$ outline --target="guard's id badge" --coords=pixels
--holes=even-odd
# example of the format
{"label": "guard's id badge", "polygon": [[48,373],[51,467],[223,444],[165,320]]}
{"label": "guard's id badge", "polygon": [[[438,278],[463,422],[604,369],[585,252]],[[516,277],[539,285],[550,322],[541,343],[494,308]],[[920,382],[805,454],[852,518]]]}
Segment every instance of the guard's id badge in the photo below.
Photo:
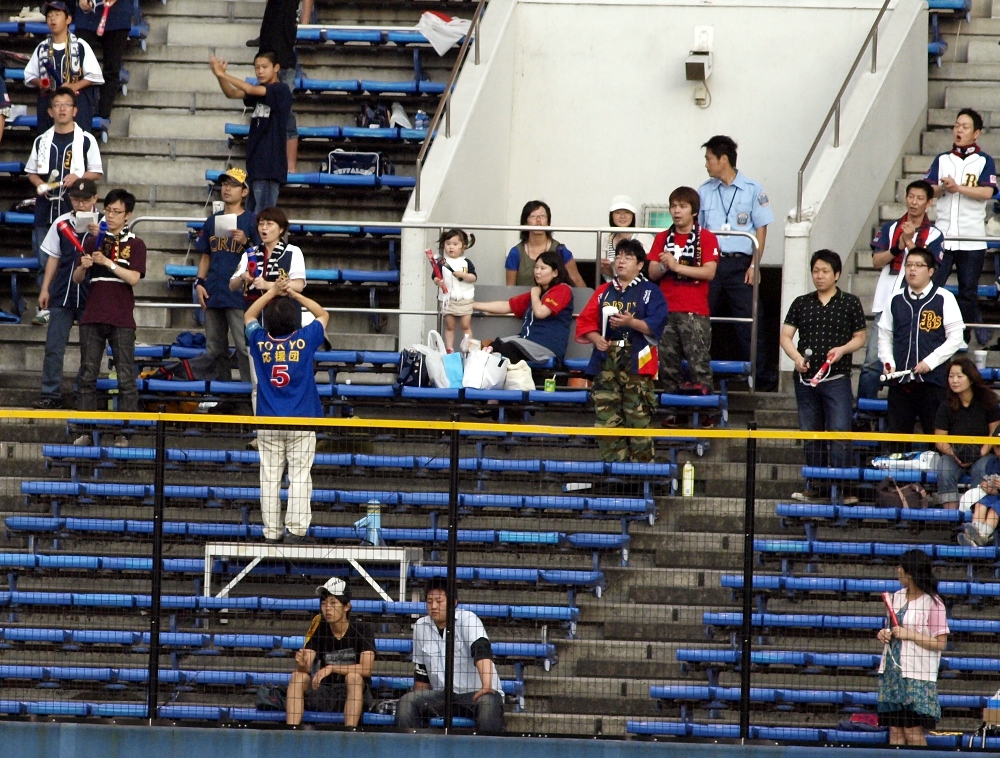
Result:
{"label": "guard's id badge", "polygon": [[721,231],[731,231],[731,225],[727,222],[721,225]]}

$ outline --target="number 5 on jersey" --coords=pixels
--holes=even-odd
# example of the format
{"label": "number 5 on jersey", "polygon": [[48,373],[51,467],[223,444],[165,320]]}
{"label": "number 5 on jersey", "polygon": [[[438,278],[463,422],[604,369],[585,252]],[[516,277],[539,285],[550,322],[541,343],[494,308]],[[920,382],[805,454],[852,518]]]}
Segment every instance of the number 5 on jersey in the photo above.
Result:
{"label": "number 5 on jersey", "polygon": [[290,381],[287,364],[273,364],[270,381],[272,385],[279,388],[288,385]]}

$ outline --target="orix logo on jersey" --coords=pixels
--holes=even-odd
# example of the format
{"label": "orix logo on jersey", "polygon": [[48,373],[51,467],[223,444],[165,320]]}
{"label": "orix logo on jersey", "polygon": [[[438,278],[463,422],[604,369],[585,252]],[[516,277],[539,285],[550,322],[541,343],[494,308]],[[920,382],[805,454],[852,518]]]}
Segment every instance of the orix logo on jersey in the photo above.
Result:
{"label": "orix logo on jersey", "polygon": [[926,310],[921,313],[921,315],[918,327],[920,331],[930,332],[940,329],[943,323],[943,319],[941,315],[933,311]]}

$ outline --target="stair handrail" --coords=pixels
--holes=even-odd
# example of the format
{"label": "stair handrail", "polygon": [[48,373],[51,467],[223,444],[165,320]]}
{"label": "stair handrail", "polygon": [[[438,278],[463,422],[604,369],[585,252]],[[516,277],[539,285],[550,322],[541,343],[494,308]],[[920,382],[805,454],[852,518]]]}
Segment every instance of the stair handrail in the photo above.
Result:
{"label": "stair handrail", "polygon": [[443,115],[445,119],[445,137],[450,138],[451,109],[450,104],[455,82],[468,53],[470,41],[474,40],[474,65],[480,65],[480,55],[479,34],[481,18],[487,0],[479,0],[471,22],[470,33],[466,34],[453,67],[444,93],[429,124],[415,163],[414,210],[420,211],[420,194],[422,166],[434,135]]}
{"label": "stair handrail", "polygon": [[870,43],[871,43],[871,74],[877,74],[878,28],[891,0],[885,0],[869,32],[833,102],[805,158],[798,171],[797,180],[797,193],[795,219],[796,223],[801,222],[802,218],[803,184],[804,174],[831,120],[834,120],[834,135],[833,148],[840,148],[840,122],[842,99]]}

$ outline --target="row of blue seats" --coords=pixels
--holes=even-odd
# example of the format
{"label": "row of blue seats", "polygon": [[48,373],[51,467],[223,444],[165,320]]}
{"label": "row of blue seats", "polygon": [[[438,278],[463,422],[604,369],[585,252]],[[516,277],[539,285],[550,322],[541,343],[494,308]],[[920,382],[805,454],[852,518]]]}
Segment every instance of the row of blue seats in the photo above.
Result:
{"label": "row of blue seats", "polygon": [[[807,576],[801,577],[770,575],[754,575],[752,584],[754,591],[821,592],[869,594],[898,591],[902,587],[896,579],[863,579]],[[957,597],[1000,597],[1000,582],[971,582],[939,581],[938,586],[939,595]],[[744,580],[742,575],[723,575],[721,579],[721,587],[743,590]]]}
{"label": "row of blue seats", "polygon": [[[147,718],[147,708],[146,704],[117,702],[103,703],[94,703],[75,701],[32,701],[0,700],[0,714],[19,716],[93,717],[102,718]],[[176,720],[216,721],[223,720],[240,722],[285,721],[285,712],[273,711],[262,711],[252,708],[229,708],[205,705],[175,705],[158,706],[158,718]],[[344,724],[344,713],[307,712],[303,716],[303,723],[330,724]],[[394,726],[394,716],[367,712],[362,715],[362,724],[366,726]]]}
{"label": "row of blue seats", "polygon": [[[0,553],[0,568],[12,568],[61,570],[110,571],[134,571],[149,572],[152,568],[152,559],[142,557],[20,553]],[[552,569],[462,566],[457,568],[458,581],[507,583],[550,584],[560,586],[594,586],[604,582],[604,574],[598,571]],[[163,571],[170,573],[191,573],[202,575],[205,569],[205,558],[165,558],[162,563]],[[419,580],[447,577],[446,566],[419,566],[410,566],[409,578]],[[328,575],[332,572],[328,565],[318,564],[313,566],[296,564],[293,575],[315,574]],[[230,566],[227,562],[217,559],[213,563],[213,573],[238,573],[244,564]],[[278,566],[279,571],[268,571],[269,576],[285,572],[285,566]],[[390,576],[398,576],[398,571],[393,570]]]}
{"label": "row of blue seats", "polygon": [[[13,119],[7,120],[5,124],[5,129],[16,128],[21,128],[36,129],[38,125],[38,118],[34,115],[22,115]],[[96,131],[106,131],[110,126],[110,120],[95,116],[92,120],[92,129]],[[13,224],[20,223],[19,216],[31,216],[34,214],[12,214],[15,218],[7,222]]]}
{"label": "row of blue seats", "polygon": [[[407,80],[392,82],[385,81],[348,79],[329,80],[298,76],[295,81],[295,92],[322,93],[332,93],[353,95],[366,94],[375,96],[388,94],[399,95],[442,95],[446,88],[446,84],[412,78]],[[247,81],[256,82],[255,78]]]}
{"label": "row of blue seats", "polygon": [[[677,466],[666,463],[640,463],[570,460],[464,457],[459,459],[459,470],[466,471],[596,475],[601,476],[640,476],[646,478],[669,478],[677,475]],[[432,471],[447,470],[450,466],[449,458],[441,456],[386,455],[339,453],[316,453],[313,466],[318,467],[395,469],[409,471],[425,470]],[[155,448],[122,448],[110,446],[42,445],[43,457],[55,460],[124,461],[134,460],[155,461]],[[259,466],[259,452],[254,450],[228,450],[167,448],[166,461],[174,463],[209,463]]]}
{"label": "row of blue seats", "polygon": [[[408,141],[422,142],[426,138],[427,128],[418,129],[398,127],[385,127],[373,128],[330,125],[331,126],[309,127],[298,126],[297,131],[300,139],[325,139],[329,140],[342,138],[351,140]],[[229,137],[246,138],[249,133],[249,125],[230,123],[226,123],[225,132]]]}
{"label": "row of blue seats", "polygon": [[[789,666],[797,668],[859,668],[871,672],[879,669],[881,654],[861,653],[823,653],[765,650],[751,652],[752,665],[775,666]],[[686,650],[677,650],[677,660],[685,664],[700,666],[737,666],[741,660],[741,651],[729,649],[702,649]],[[977,657],[958,657],[944,655],[941,659],[941,669],[945,671],[988,672],[1000,672],[1000,659]]]}
{"label": "row of blue seats", "polygon": [[[885,616],[843,616],[819,614],[765,614],[755,613],[751,615],[751,626],[759,628],[806,629],[815,632],[822,630],[851,630],[858,631],[883,629],[886,624]],[[978,619],[948,619],[948,624],[952,633],[963,634],[988,634],[995,635],[1000,633],[1000,620]],[[742,626],[743,614],[739,612],[706,612],[703,616],[703,623],[708,627],[715,627],[729,629]]]}
{"label": "row of blue seats", "polygon": [[[549,545],[588,550],[622,550],[628,547],[630,540],[628,534],[612,533],[569,533],[549,531],[475,530],[460,529],[457,534],[460,543],[490,545]],[[146,537],[153,533],[153,522],[149,520],[9,516],[4,519],[7,530],[34,534],[93,533],[125,534]],[[187,522],[167,522],[163,523],[164,534],[169,537],[204,537],[216,539],[263,539],[263,526],[233,523]],[[387,542],[443,544],[447,542],[447,529],[381,529],[380,536]],[[366,535],[354,527],[315,526],[310,527],[308,535],[314,539],[327,540],[360,540]]]}
{"label": "row of blue seats", "polygon": [[[463,493],[458,496],[460,507],[488,507],[492,508],[573,511],[585,512],[591,515],[645,516],[656,511],[653,499],[617,497],[544,496]],[[67,482],[44,480],[40,481],[22,481],[21,487],[22,494],[35,496],[149,498],[154,496],[155,485],[94,482]],[[448,507],[450,497],[448,492],[414,492],[334,490],[314,489],[310,500],[314,503],[366,504],[375,500],[385,505]],[[260,503],[260,489],[252,487],[220,487],[196,485],[167,485],[164,489],[164,496],[170,498]],[[287,499],[287,490],[281,490],[282,501]]]}
{"label": "row of blue seats", "polygon": [[[328,224],[294,223],[289,225],[289,234],[312,234],[316,235],[331,234],[342,234],[356,237],[361,236],[383,237],[392,236],[398,237],[402,232],[399,226],[356,226],[334,225]],[[196,233],[201,231],[204,226],[205,221],[193,221],[186,224],[190,232]],[[358,129],[362,131],[383,131],[379,130]]]}
{"label": "row of blue seats", "polygon": [[[147,668],[124,668],[65,666],[0,665],[0,681],[10,680],[48,683],[74,681],[84,681],[114,684],[146,684],[149,679]],[[215,687],[249,687],[267,685],[286,687],[291,677],[291,672],[253,672],[245,671],[160,669],[157,676],[161,684],[197,685]],[[413,689],[413,677],[371,676],[372,689],[404,692]],[[515,680],[500,680],[504,694],[517,696],[523,693],[523,683]]]}
{"label": "row of blue seats", "polygon": [[[749,739],[788,742],[815,742],[836,744],[867,745],[886,744],[888,740],[887,730],[871,731],[857,731],[826,728],[763,726],[751,725],[749,731]],[[686,721],[645,721],[631,720],[626,722],[626,733],[654,737],[658,736],[691,737],[707,739],[739,739],[740,727],[736,724],[703,724]],[[968,744],[969,735],[955,734],[927,734],[926,739],[929,747],[942,748],[954,748]],[[1000,749],[1000,738],[986,738],[985,745],[986,749]],[[977,738],[976,747],[980,746]]]}
{"label": "row of blue seats", "polygon": [[[11,35],[27,34],[37,36],[46,36],[51,33],[45,21],[30,21],[10,20],[8,21],[0,21],[0,34]],[[134,24],[130,29],[129,38],[145,40],[149,30],[148,23],[142,21],[138,24]],[[70,24],[70,30],[75,31],[75,24]]]}
{"label": "row of blue seats", "polygon": [[[319,24],[304,26],[298,26],[296,38],[298,42],[328,42],[340,44],[353,43],[366,43],[372,45],[379,45],[390,43],[400,46],[413,45],[429,45],[428,40],[422,32],[416,30],[402,29],[380,29],[376,27],[328,28]],[[462,44],[460,40],[456,45]]]}
{"label": "row of blue seats", "polygon": [[837,557],[869,557],[889,559],[897,558],[905,552],[912,549],[922,550],[932,557],[943,560],[978,560],[995,561],[999,555],[996,546],[978,547],[968,547],[946,544],[928,544],[865,542],[852,542],[769,539],[755,539],[754,550],[760,553],[787,556],[814,557],[830,556]]}
{"label": "row of blue seats", "polygon": [[[35,643],[51,643],[69,646],[88,645],[103,645],[148,646],[151,638],[148,632],[91,629],[77,630],[16,627],[0,628],[0,643]],[[160,632],[161,646],[196,649],[200,654],[213,653],[213,648],[230,650],[295,651],[301,649],[305,642],[304,636],[291,636],[248,634],[216,634]],[[516,659],[555,659],[555,645],[551,643],[517,642],[504,642],[492,641],[491,646],[494,657]],[[376,653],[407,655],[412,654],[412,638],[375,638]]]}
{"label": "row of blue seats", "polygon": [[[878,691],[867,692],[832,690],[752,687],[750,691],[751,702],[770,704],[815,704],[845,706],[876,706],[878,702]],[[741,698],[741,687],[686,685],[655,685],[650,687],[650,697],[658,700],[721,703],[739,703]],[[982,708],[990,697],[981,695],[951,695],[939,694],[938,699],[943,708]]]}
{"label": "row of blue seats", "polygon": [[[383,174],[385,175],[333,174],[318,172],[310,173],[288,173],[287,178],[287,185],[326,186],[364,188],[413,188],[416,182],[415,178],[410,176]],[[206,170],[205,175],[206,180],[213,184],[217,183],[223,172],[216,170]]]}
{"label": "row of blue seats", "polygon": [[945,509],[927,509],[891,508],[872,506],[846,506],[826,504],[780,503],[776,507],[776,515],[783,518],[813,521],[843,522],[849,524],[853,522],[871,521],[888,522],[892,524],[903,522],[931,522],[958,525],[971,521],[971,512]]}
{"label": "row of blue seats", "polygon": [[[384,283],[399,284],[399,270],[384,270],[326,269],[306,269],[306,284],[324,284],[347,283],[355,284],[376,283]],[[197,266],[189,266],[174,264],[165,264],[165,272],[169,286],[189,286],[197,276]]]}
{"label": "row of blue seats", "polygon": [[[151,595],[115,593],[26,592],[0,592],[0,607],[29,607],[145,609],[151,607]],[[242,610],[246,611],[319,613],[319,598],[276,598],[253,596],[231,597],[213,597],[177,595],[166,595],[161,598],[161,608],[175,610]],[[458,607],[471,611],[482,618],[501,619],[560,621],[575,622],[579,617],[579,608],[570,606],[520,605],[461,603]],[[400,601],[352,600],[352,611],[359,614],[417,616],[426,615],[426,603],[420,602]]]}
{"label": "row of blue seats", "polygon": [[845,482],[865,482],[875,484],[890,476],[900,483],[916,483],[935,484],[937,480],[937,472],[932,470],[928,471],[918,470],[890,470],[878,468],[846,467],[827,467],[805,466],[802,469],[802,477],[806,479]]}

